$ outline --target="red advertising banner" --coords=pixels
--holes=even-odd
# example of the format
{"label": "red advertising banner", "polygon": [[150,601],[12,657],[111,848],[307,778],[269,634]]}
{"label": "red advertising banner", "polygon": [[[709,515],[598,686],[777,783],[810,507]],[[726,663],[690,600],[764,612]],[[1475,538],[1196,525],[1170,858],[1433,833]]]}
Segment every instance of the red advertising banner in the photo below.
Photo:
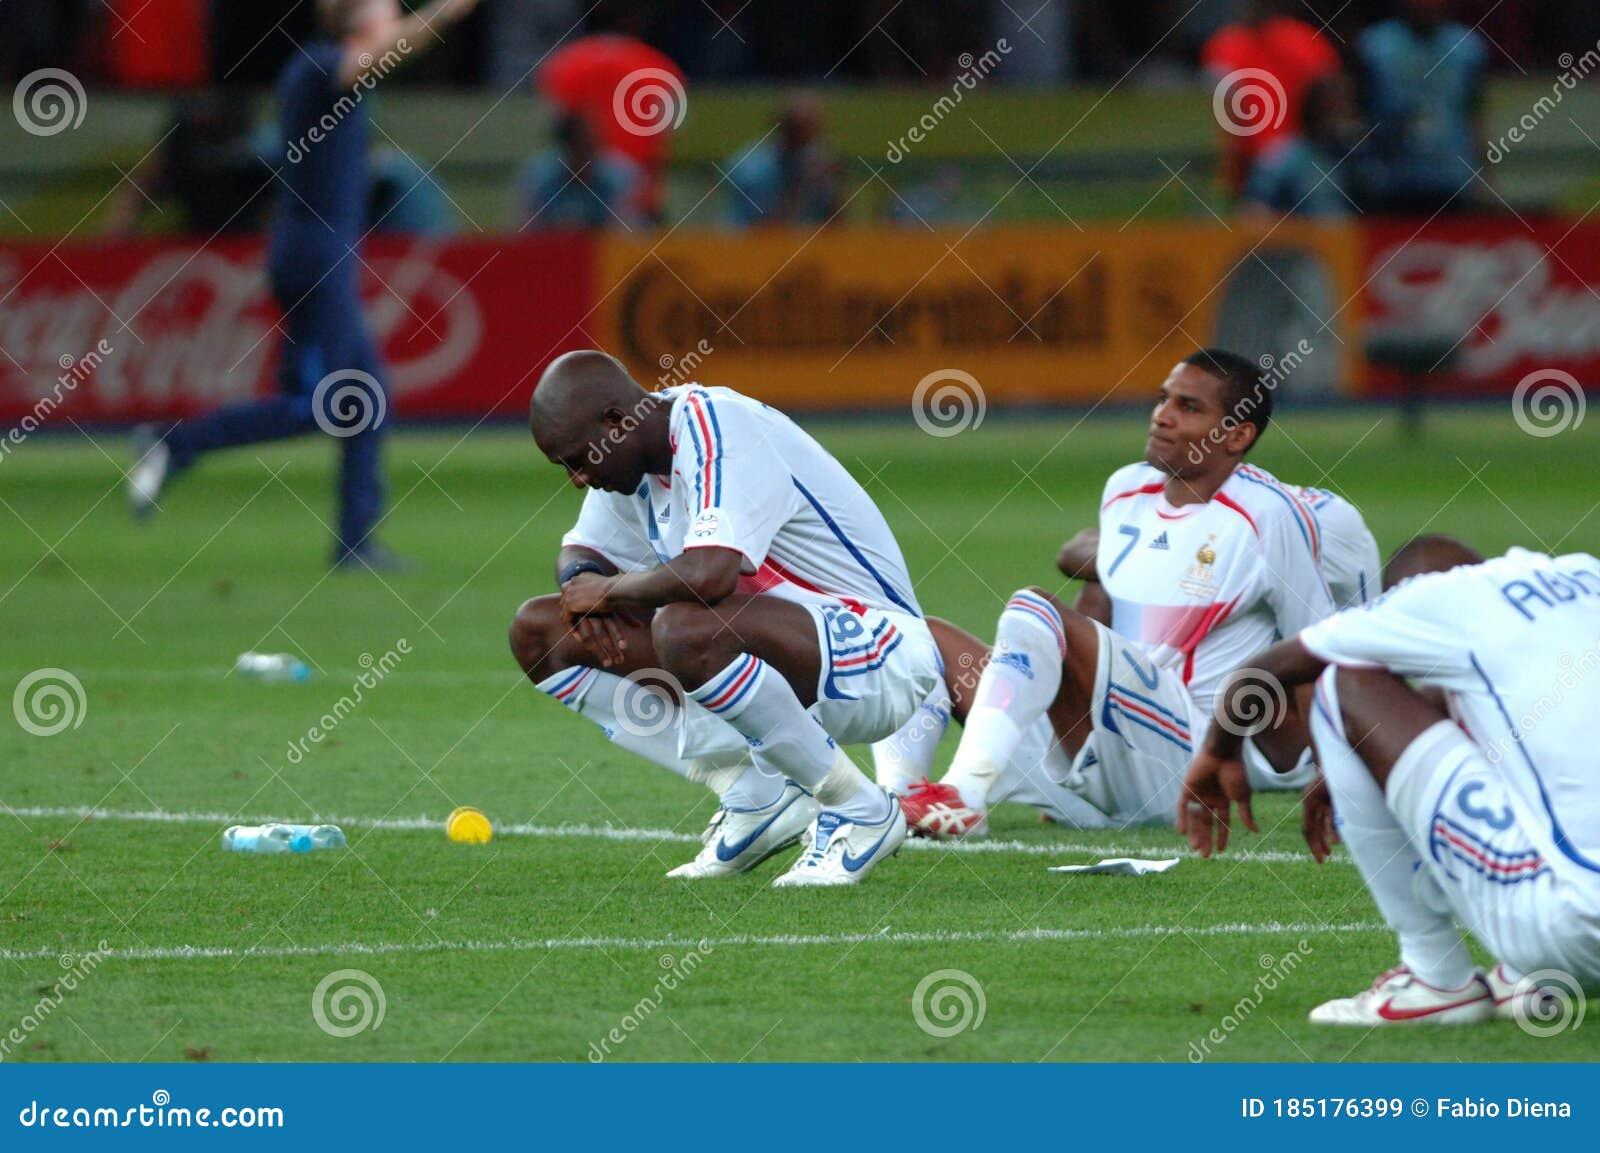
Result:
{"label": "red advertising banner", "polygon": [[1426,377],[1431,387],[1465,393],[1508,392],[1524,375],[1537,370],[1562,370],[1587,386],[1600,386],[1600,220],[1544,219],[1524,222],[1506,217],[1419,222],[1375,221],[1364,223],[1365,391],[1378,394],[1392,392],[1405,376]]}
{"label": "red advertising banner", "polygon": [[[268,288],[260,241],[218,241],[207,245],[138,241],[0,248],[0,425],[173,419],[275,389],[279,317]],[[364,247],[363,291],[369,323],[386,361],[396,412],[404,418],[520,417],[544,364],[561,351],[591,343],[580,328],[594,302],[594,244],[581,234],[521,237],[373,240]]]}

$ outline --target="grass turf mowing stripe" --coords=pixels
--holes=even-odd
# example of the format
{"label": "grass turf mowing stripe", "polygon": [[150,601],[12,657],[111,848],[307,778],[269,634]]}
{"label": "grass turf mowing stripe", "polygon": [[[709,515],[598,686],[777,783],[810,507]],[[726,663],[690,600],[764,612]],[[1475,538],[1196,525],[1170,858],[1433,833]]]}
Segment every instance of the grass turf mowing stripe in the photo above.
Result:
{"label": "grass turf mowing stripe", "polygon": [[312,957],[321,956],[415,954],[457,951],[474,952],[581,950],[645,951],[665,948],[794,947],[876,944],[1022,943],[1131,939],[1172,936],[1224,937],[1271,934],[1301,936],[1388,932],[1386,925],[1370,922],[1335,924],[1267,922],[1258,924],[1232,923],[1186,927],[1157,925],[1096,929],[1029,929],[1008,931],[884,932],[873,934],[746,935],[693,938],[567,938],[364,943],[353,942],[308,946],[272,946],[241,949],[227,946],[151,946],[65,953],[59,950],[16,951],[0,949],[0,961],[52,960],[62,956],[96,955],[104,959],[146,961]]}
{"label": "grass turf mowing stripe", "polygon": [[[10,806],[0,800],[0,815],[42,819],[61,818],[137,822],[227,826],[236,824],[311,823],[309,818],[158,810],[116,810],[79,806]],[[901,847],[914,851],[973,853],[1012,853],[1042,857],[1083,852],[1103,856],[1139,856],[1145,854],[1198,858],[1197,853],[1175,846],[1128,845],[1069,842],[994,840],[939,842],[909,837]],[[494,835],[543,838],[591,838],[615,841],[701,843],[700,835],[666,829],[584,824],[542,825],[510,823],[494,825]],[[386,818],[317,815],[314,822],[384,831],[444,831],[445,821],[426,817]],[[1224,855],[1223,860],[1267,864],[1314,864],[1309,854],[1272,850],[1245,850]],[[1348,863],[1348,858],[1336,854],[1329,863]]]}

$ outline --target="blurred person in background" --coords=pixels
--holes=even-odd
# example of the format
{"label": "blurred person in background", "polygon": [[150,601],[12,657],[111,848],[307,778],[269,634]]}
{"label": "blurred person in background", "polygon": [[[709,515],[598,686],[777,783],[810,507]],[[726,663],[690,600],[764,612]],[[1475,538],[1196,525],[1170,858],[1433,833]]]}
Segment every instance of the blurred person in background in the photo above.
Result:
{"label": "blurred person in background", "polygon": [[1427,215],[1442,211],[1468,211],[1475,208],[1476,172],[1483,163],[1483,110],[1487,48],[1475,30],[1447,19],[1448,0],[1402,0],[1399,15],[1368,28],[1355,42],[1366,114],[1375,128],[1370,141],[1374,162],[1374,207],[1385,213]]}
{"label": "blurred person in background", "polygon": [[372,235],[423,236],[446,236],[456,231],[457,221],[454,208],[438,182],[438,177],[408,152],[386,143],[371,148],[368,159],[370,177],[367,214],[368,228]]}
{"label": "blurred person in background", "polygon": [[[634,35],[612,32],[582,36],[551,54],[539,68],[534,81],[536,91],[553,104],[559,114],[580,116],[586,120],[598,149],[621,153],[638,166],[641,175],[632,206],[633,214],[650,223],[658,223],[664,215],[665,174],[670,152],[670,141],[687,109],[683,72],[672,59]],[[632,10],[624,28],[639,26],[646,18],[642,11]]]}
{"label": "blurred person in background", "polygon": [[241,92],[220,89],[179,97],[172,120],[157,146],[111,194],[105,230],[112,235],[126,236],[136,230],[148,210],[165,213],[158,203],[165,201],[177,206],[179,212],[160,221],[163,230],[206,236],[259,233],[266,220],[270,197],[264,194],[271,181],[272,162],[258,144],[249,99]]}
{"label": "blurred person in background", "polygon": [[[1307,90],[1314,81],[1340,70],[1340,59],[1331,41],[1315,26],[1286,14],[1288,6],[1281,0],[1241,0],[1239,22],[1221,28],[1202,48],[1202,65],[1212,85],[1230,81],[1230,90],[1247,87],[1264,95],[1261,102],[1241,101],[1239,108],[1227,103],[1231,113],[1240,117],[1238,125],[1223,124],[1222,183],[1229,196],[1237,196],[1245,186],[1256,158],[1280,140],[1301,132],[1300,114]],[[1276,82],[1276,89],[1258,78],[1237,73],[1264,74]]]}
{"label": "blurred person in background", "polygon": [[269,281],[283,316],[278,395],[227,406],[197,419],[183,421],[159,437],[148,426],[136,432],[135,463],[127,478],[130,502],[137,515],[150,514],[170,477],[193,466],[207,452],[305,434],[320,428],[341,440],[342,461],[334,568],[394,568],[398,561],[371,538],[385,501],[380,448],[388,424],[384,369],[363,317],[359,290],[360,246],[368,222],[368,107],[361,98],[398,59],[431,48],[476,6],[478,0],[436,0],[403,17],[397,0],[318,0],[320,35],[291,56],[278,81],[282,161],[274,183],[276,197],[268,250]]}
{"label": "blurred person in background", "polygon": [[811,94],[792,95],[781,109],[777,128],[740,148],[725,164],[731,189],[728,200],[729,218],[738,226],[803,223],[820,225],[831,220],[840,209],[838,165],[832,148],[824,135],[821,103]]}
{"label": "blurred person in background", "polygon": [[1363,190],[1363,160],[1359,147],[1362,136],[1353,81],[1341,72],[1318,79],[1305,92],[1301,131],[1276,140],[1258,155],[1241,196],[1240,210],[1248,215],[1273,216],[1291,215],[1334,220],[1357,212]]}
{"label": "blurred person in background", "polygon": [[520,229],[600,229],[618,226],[631,230],[642,225],[636,209],[641,173],[637,165],[621,153],[597,148],[588,121],[580,115],[566,114],[554,123],[554,144],[528,161],[516,180]]}

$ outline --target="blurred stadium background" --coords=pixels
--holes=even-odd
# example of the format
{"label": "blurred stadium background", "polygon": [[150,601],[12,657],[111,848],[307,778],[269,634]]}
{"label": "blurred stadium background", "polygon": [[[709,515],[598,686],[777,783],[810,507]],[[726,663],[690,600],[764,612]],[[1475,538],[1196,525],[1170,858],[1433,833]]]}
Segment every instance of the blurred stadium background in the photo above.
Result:
{"label": "blurred stadium background", "polygon": [[[434,54],[383,77],[372,92],[376,149],[366,287],[403,418],[519,417],[540,367],[561,348],[597,343],[620,352],[644,378],[687,372],[801,409],[901,409],[927,373],[955,367],[975,379],[989,406],[1117,402],[1142,397],[1155,374],[1193,344],[1222,343],[1277,366],[1286,400],[1388,396],[1416,384],[1438,393],[1506,394],[1535,369],[1593,383],[1600,363],[1598,95],[1600,12],[1580,0],[1462,2],[1165,0],[1109,6],[1061,0],[800,4],[777,0],[646,3],[489,0]],[[0,62],[15,114],[0,119],[0,421],[90,425],[178,417],[271,385],[272,321],[258,242],[272,198],[272,78],[312,30],[315,4],[243,5],[197,0],[10,0],[0,7]],[[1446,22],[1402,50],[1378,34],[1409,7]],[[114,351],[81,364],[103,338]]]}
{"label": "blurred stadium background", "polygon": [[[1170,829],[1070,835],[1007,805],[984,852],[909,851],[851,894],[765,893],[769,870],[707,890],[662,884],[703,829],[712,798],[624,752],[524,684],[503,639],[516,604],[551,587],[549,564],[578,500],[518,428],[539,372],[560,350],[596,344],[624,357],[642,382],[726,384],[803,413],[886,512],[928,609],[985,636],[1010,589],[1029,582],[1072,593],[1050,563],[1061,540],[1092,520],[1104,476],[1134,455],[1154,386],[1195,345],[1224,344],[1257,359],[1282,404],[1255,460],[1291,482],[1335,488],[1361,507],[1385,552],[1420,530],[1460,533],[1484,548],[1600,549],[1592,471],[1600,424],[1584,421],[1585,387],[1600,382],[1600,9],[1589,0],[1481,0],[1404,6],[1384,0],[1127,0],[670,0],[487,0],[434,54],[385,73],[370,92],[376,173],[361,275],[402,424],[387,450],[392,497],[382,533],[415,569],[337,579],[325,569],[331,447],[317,438],[222,456],[182,482],[155,523],[137,526],[122,505],[128,424],[177,420],[272,388],[279,342],[262,253],[277,166],[272,80],[311,34],[314,0],[0,0],[0,310],[0,680],[18,723],[0,733],[0,1028],[23,1022],[0,1056],[31,1060],[590,1059],[682,946],[713,935],[717,955],[607,1059],[1198,1059],[1193,1042],[1250,996],[1261,1006],[1214,1056],[1274,1060],[1594,1059],[1595,1029],[1545,1040],[1504,1028],[1488,1044],[1408,1030],[1333,1036],[1305,1024],[1307,1007],[1355,988],[1392,960],[1392,946],[1348,862],[1317,870],[1302,853],[1294,797],[1263,798],[1251,851],[1117,888],[1056,882],[1042,859],[1174,852]],[[218,851],[218,832],[233,821],[318,815],[346,823],[350,851],[261,860]],[[957,1038],[917,1027],[907,995],[952,965],[982,981],[989,1017]],[[315,999],[350,964],[389,997],[388,1023],[351,1037],[315,1020]],[[316,670],[309,683],[264,686],[230,674],[244,649],[293,651]],[[497,824],[492,846],[452,846],[438,831],[458,804],[479,805]],[[1314,952],[1289,985],[1260,994],[1265,964]],[[357,677],[392,650],[406,663],[352,705]],[[61,994],[68,957],[121,955]]]}

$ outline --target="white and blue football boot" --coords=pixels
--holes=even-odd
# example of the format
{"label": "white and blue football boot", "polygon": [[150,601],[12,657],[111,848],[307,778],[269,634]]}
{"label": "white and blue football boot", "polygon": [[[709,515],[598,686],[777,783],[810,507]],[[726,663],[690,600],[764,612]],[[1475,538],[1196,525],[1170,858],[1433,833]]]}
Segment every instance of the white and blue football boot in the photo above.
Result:
{"label": "white and blue football boot", "polygon": [[892,794],[884,792],[888,814],[877,823],[862,823],[850,820],[835,810],[823,809],[818,813],[810,831],[810,843],[793,866],[774,880],[773,887],[806,887],[841,886],[859,883],[872,868],[898,851],[907,834],[907,825],[901,805]]}
{"label": "white and blue football boot", "polygon": [[757,809],[719,808],[713,815],[704,836],[703,847],[694,859],[669,871],[667,877],[697,879],[734,875],[752,869],[774,854],[800,840],[818,813],[819,806],[810,793],[792,781],[786,781],[781,795],[773,804]]}

